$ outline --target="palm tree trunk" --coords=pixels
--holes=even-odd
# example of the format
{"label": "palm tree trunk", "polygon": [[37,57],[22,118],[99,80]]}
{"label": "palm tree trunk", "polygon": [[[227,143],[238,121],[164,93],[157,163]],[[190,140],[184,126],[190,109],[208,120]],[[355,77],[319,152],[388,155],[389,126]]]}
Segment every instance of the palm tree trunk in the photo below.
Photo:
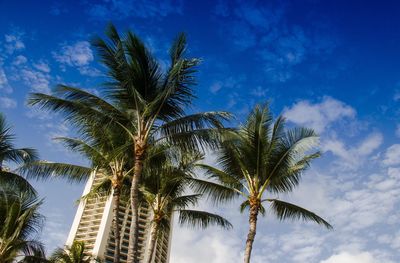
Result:
{"label": "palm tree trunk", "polygon": [[256,204],[250,204],[249,226],[249,230],[247,238],[245,251],[244,260],[245,263],[250,263],[250,259],[254,240],[255,239],[256,231],[257,219],[259,210],[259,206]]}
{"label": "palm tree trunk", "polygon": [[134,172],[131,184],[130,194],[132,215],[130,229],[128,252],[127,263],[139,263],[138,258],[139,254],[138,233],[139,223],[138,219],[139,205],[138,193],[139,189],[139,185],[142,173],[143,167],[143,163],[145,152],[144,143],[140,143],[136,142],[135,145],[135,157]]}
{"label": "palm tree trunk", "polygon": [[153,258],[157,239],[157,236],[159,228],[159,223],[155,221],[153,221],[151,226],[150,233],[150,241],[149,246],[147,263],[152,263]]}
{"label": "palm tree trunk", "polygon": [[114,208],[113,209],[113,227],[115,242],[114,258],[113,262],[115,263],[119,263],[120,261],[120,235],[119,218],[120,198],[120,189],[117,187],[118,188],[114,188],[113,195]]}

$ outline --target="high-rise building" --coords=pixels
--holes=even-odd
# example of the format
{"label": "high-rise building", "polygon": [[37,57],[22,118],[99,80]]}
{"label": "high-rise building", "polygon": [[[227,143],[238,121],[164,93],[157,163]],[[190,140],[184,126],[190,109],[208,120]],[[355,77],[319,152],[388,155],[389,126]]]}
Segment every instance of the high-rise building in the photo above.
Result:
{"label": "high-rise building", "polygon": [[[112,263],[113,261],[115,242],[112,229],[112,216],[113,206],[112,197],[97,198],[91,197],[80,201],[75,218],[66,243],[67,246],[71,246],[74,241],[84,241],[88,253],[103,260],[107,263]],[[151,210],[146,207],[142,207],[139,212],[139,234],[140,262],[145,262],[147,255],[147,247],[149,243]],[[121,263],[125,263],[127,258],[129,234],[129,230],[131,219],[131,212],[130,205],[122,203],[119,210],[121,235]],[[169,231],[164,231],[158,238],[153,263],[169,263],[171,226]],[[101,174],[97,173],[92,175],[85,187],[83,195],[87,195],[92,187],[101,182]]]}

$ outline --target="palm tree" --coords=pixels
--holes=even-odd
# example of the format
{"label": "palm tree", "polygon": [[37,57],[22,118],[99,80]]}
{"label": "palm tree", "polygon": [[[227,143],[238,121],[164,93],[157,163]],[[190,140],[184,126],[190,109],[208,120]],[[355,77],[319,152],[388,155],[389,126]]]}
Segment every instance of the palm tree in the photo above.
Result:
{"label": "palm tree", "polygon": [[153,162],[150,166],[152,168],[144,170],[144,182],[140,189],[144,202],[150,207],[152,214],[150,233],[150,238],[146,263],[153,263],[154,253],[158,237],[163,231],[168,231],[172,213],[178,213],[178,222],[182,225],[205,228],[211,225],[218,225],[224,228],[231,228],[232,226],[228,221],[221,216],[204,211],[193,210],[188,208],[197,204],[202,194],[187,194],[190,183],[193,176],[194,163],[200,159],[200,156],[196,156],[176,154],[176,149],[168,148],[165,152],[167,161],[157,164]]}
{"label": "palm tree", "polygon": [[114,26],[110,25],[106,32],[108,40],[97,38],[92,42],[100,56],[102,64],[106,66],[109,80],[102,88],[100,97],[80,89],[61,85],[55,91],[54,95],[49,95],[37,93],[31,95],[29,101],[31,105],[38,105],[45,109],[64,113],[67,119],[78,126],[83,123],[91,122],[96,123],[98,127],[118,124],[128,135],[133,142],[133,151],[134,167],[130,195],[132,213],[131,232],[129,243],[128,262],[138,263],[138,210],[139,206],[138,191],[143,169],[143,164],[149,145],[167,141],[172,144],[191,151],[206,146],[216,147],[217,143],[217,131],[223,128],[222,122],[231,117],[227,112],[209,112],[186,115],[186,108],[190,106],[195,96],[193,90],[195,82],[194,74],[200,59],[186,57],[186,38],[184,34],[179,35],[170,49],[170,65],[165,71],[139,38],[134,33],[129,32],[121,38]]}
{"label": "palm tree", "polygon": [[294,128],[286,131],[284,118],[280,117],[274,122],[271,114],[267,105],[263,106],[257,105],[248,117],[244,125],[240,127],[236,134],[230,133],[222,143],[221,149],[217,153],[217,168],[206,164],[197,165],[205,170],[210,179],[215,181],[207,181],[196,179],[196,190],[211,195],[218,201],[230,199],[240,195],[244,200],[240,207],[242,213],[247,207],[249,211],[249,230],[246,243],[244,262],[249,263],[253,244],[255,238],[258,214],[265,212],[264,203],[270,203],[272,210],[280,220],[289,219],[297,219],[310,220],[329,228],[333,228],[330,224],[314,213],[293,204],[271,197],[270,194],[291,192],[299,183],[302,174],[309,166],[311,161],[320,156],[320,152],[312,152],[318,141],[318,137],[312,129]]}
{"label": "palm tree", "polygon": [[5,166],[6,163],[13,165],[19,165],[27,163],[33,161],[37,159],[37,153],[34,149],[28,148],[15,148],[13,141],[15,139],[15,135],[11,132],[11,128],[7,124],[4,115],[0,112],[0,186],[18,186],[19,189],[22,190],[30,191],[31,193],[35,193],[35,191],[28,181],[27,181],[10,168]]}
{"label": "palm tree", "polygon": [[36,195],[29,191],[19,191],[20,189],[7,186],[0,187],[0,262],[4,263],[23,262],[46,262],[45,258],[43,245],[39,241],[35,239],[35,235],[38,234],[43,223],[43,218],[39,213],[39,209],[42,201],[38,199]]}
{"label": "palm tree", "polygon": [[93,261],[100,262],[100,260],[94,258],[89,256],[87,253],[86,249],[85,244],[84,242],[75,241],[71,246],[72,247],[67,247],[66,249],[60,248],[56,249],[53,253],[49,261],[53,263],[92,263]]}
{"label": "palm tree", "polygon": [[131,148],[131,143],[125,141],[114,131],[110,129],[92,129],[91,138],[82,139],[63,137],[56,138],[72,151],[79,153],[88,159],[91,163],[90,167],[86,167],[77,165],[62,163],[56,163],[44,161],[40,161],[32,162],[19,169],[29,178],[33,177],[39,179],[44,179],[50,177],[55,177],[64,178],[70,181],[80,182],[83,179],[87,179],[92,175],[101,173],[101,180],[99,184],[95,186],[85,198],[98,198],[112,196],[113,200],[113,231],[115,240],[114,263],[120,263],[120,239],[119,216],[120,202],[122,191],[126,196],[129,192],[126,186],[129,182],[129,175],[132,169],[129,172],[129,168],[133,165],[129,163],[132,159],[128,153]]}

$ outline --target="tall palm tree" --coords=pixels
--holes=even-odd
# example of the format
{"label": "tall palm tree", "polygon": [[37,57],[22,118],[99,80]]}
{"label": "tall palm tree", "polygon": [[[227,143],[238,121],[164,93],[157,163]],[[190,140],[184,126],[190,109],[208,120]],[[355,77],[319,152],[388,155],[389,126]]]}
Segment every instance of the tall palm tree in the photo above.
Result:
{"label": "tall palm tree", "polygon": [[84,242],[75,241],[71,246],[72,247],[67,247],[66,249],[62,248],[59,248],[54,251],[49,261],[52,263],[91,263],[94,261],[99,262],[101,261],[92,257],[91,257],[87,254],[86,247]]}
{"label": "tall palm tree", "polygon": [[153,262],[154,254],[158,236],[163,232],[169,230],[172,214],[178,213],[178,222],[182,225],[205,228],[211,225],[217,225],[227,229],[233,227],[227,220],[220,216],[209,212],[190,209],[189,208],[197,204],[202,194],[188,194],[191,180],[193,176],[194,163],[199,160],[198,156],[176,154],[176,149],[169,148],[165,152],[167,160],[165,162],[151,165],[152,168],[144,170],[144,182],[140,189],[144,202],[150,207],[152,214],[150,230],[150,238],[146,262],[149,263]]}
{"label": "tall palm tree", "polygon": [[79,182],[83,179],[87,179],[92,175],[97,174],[101,174],[101,181],[91,191],[85,198],[98,198],[112,196],[113,200],[113,231],[115,240],[114,259],[114,263],[120,263],[120,229],[119,225],[120,221],[119,217],[120,203],[121,196],[124,192],[126,197],[130,190],[125,186],[130,182],[129,175],[132,171],[131,156],[129,153],[131,143],[120,136],[114,130],[97,128],[96,127],[92,131],[91,138],[82,139],[63,137],[56,138],[72,151],[79,153],[88,159],[91,163],[90,167],[86,167],[72,164],[60,163],[41,161],[32,162],[19,169],[29,178],[33,177],[38,179],[42,179],[50,177],[59,177],[64,178],[70,181],[75,181]]}
{"label": "tall palm tree", "polygon": [[318,142],[318,137],[312,129],[296,128],[285,130],[285,124],[284,117],[278,117],[275,123],[267,105],[263,106],[257,105],[248,117],[244,125],[239,128],[236,134],[230,133],[222,143],[221,149],[217,153],[217,168],[206,164],[198,164],[213,181],[207,181],[196,179],[196,191],[212,195],[217,201],[226,200],[240,195],[244,200],[240,207],[242,213],[247,207],[249,211],[249,230],[246,243],[244,262],[249,263],[253,244],[255,238],[258,215],[261,211],[264,215],[264,203],[270,203],[272,210],[280,220],[289,219],[300,219],[313,221],[326,227],[331,228],[329,223],[314,213],[293,204],[271,197],[272,194],[290,192],[299,184],[302,173],[309,167],[311,161],[320,156],[319,152],[312,151]]}
{"label": "tall palm tree", "polygon": [[13,142],[16,136],[11,132],[11,128],[7,124],[4,115],[0,112],[0,186],[17,186],[20,190],[24,189],[31,192],[31,193],[35,193],[35,191],[28,181],[19,175],[9,167],[4,166],[7,164],[16,166],[24,164],[33,161],[37,159],[37,153],[34,149],[28,148],[16,148]]}
{"label": "tall palm tree", "polygon": [[43,218],[39,213],[39,209],[42,201],[38,199],[36,195],[29,191],[19,191],[20,189],[7,186],[0,187],[0,262],[4,263],[23,262],[46,262],[45,258],[44,249],[42,243],[35,239],[36,234],[38,234],[43,223]]}
{"label": "tall palm tree", "polygon": [[29,101],[31,105],[38,105],[45,109],[64,113],[69,121],[79,126],[83,122],[93,122],[103,126],[116,123],[126,132],[133,142],[134,169],[132,179],[130,196],[132,213],[131,230],[128,255],[128,262],[138,263],[138,210],[139,204],[138,191],[143,169],[143,163],[150,144],[166,141],[182,148],[194,150],[206,146],[216,146],[218,140],[216,140],[217,131],[223,127],[222,122],[231,117],[227,112],[208,112],[186,115],[186,111],[195,97],[193,89],[195,82],[194,74],[200,59],[186,57],[186,38],[184,34],[179,35],[170,49],[170,66],[165,70],[137,36],[129,31],[121,38],[114,26],[110,25],[106,32],[108,40],[97,38],[92,42],[99,54],[102,64],[106,66],[109,80],[101,89],[102,98],[81,89],[64,86],[59,86],[53,95],[49,95],[37,93],[31,95]]}

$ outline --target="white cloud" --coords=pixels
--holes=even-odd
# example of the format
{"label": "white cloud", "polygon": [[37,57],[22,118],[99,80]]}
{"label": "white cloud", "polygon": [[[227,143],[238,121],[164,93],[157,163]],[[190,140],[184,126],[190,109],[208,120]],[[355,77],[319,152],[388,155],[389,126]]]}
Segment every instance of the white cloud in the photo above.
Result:
{"label": "white cloud", "polygon": [[43,61],[39,61],[41,62],[35,63],[33,65],[36,69],[46,73],[49,73],[50,72],[50,68],[48,64]]}
{"label": "white cloud", "polygon": [[10,87],[7,76],[0,62],[0,91],[7,93],[11,93],[13,91],[12,87]]}
{"label": "white cloud", "polygon": [[[319,243],[327,246],[319,252],[312,258],[298,262],[320,262],[315,259],[326,260],[321,262],[337,262],[348,257],[338,256],[327,259],[329,254],[333,254],[333,251],[368,251],[377,258],[382,259],[376,262],[391,262],[392,258],[389,245],[384,249],[378,248],[376,237],[377,233],[385,233],[390,235],[381,238],[380,243],[391,242],[393,249],[397,249],[400,232],[394,235],[389,224],[395,226],[400,219],[400,213],[398,213],[400,190],[400,168],[386,168],[372,163],[371,167],[378,167],[378,170],[371,170],[368,163],[354,172],[336,172],[327,167],[319,167],[323,172],[321,173],[314,169],[306,175],[299,187],[294,193],[289,194],[288,198],[297,204],[315,212],[326,219],[334,226],[334,230],[329,233],[324,232],[320,234],[313,232],[324,240]],[[307,256],[307,247],[312,246],[312,242],[309,244],[299,245],[299,254],[301,250]],[[302,239],[295,235],[296,232],[290,231],[288,236],[292,238],[292,243]],[[360,260],[351,262],[369,262]],[[378,252],[384,254],[378,257]],[[283,262],[293,262],[290,260],[284,261]],[[354,261],[358,257],[354,256]]]}
{"label": "white cloud", "polygon": [[65,220],[61,215],[60,211],[59,210],[58,214],[53,212],[54,213],[47,213],[46,215],[45,230],[42,234],[45,238],[48,245],[47,250],[51,251],[56,248],[56,244],[62,244],[66,241],[66,237],[68,233],[69,224],[66,224]]}
{"label": "white cloud", "polygon": [[52,119],[53,116],[48,112],[40,109],[37,107],[29,107],[28,109],[27,107],[26,116],[29,118],[36,118],[40,120],[48,120]]}
{"label": "white cloud", "polygon": [[264,88],[260,86],[257,86],[255,89],[251,90],[250,94],[256,97],[265,97],[267,94],[268,89]]}
{"label": "white cloud", "polygon": [[73,44],[69,45],[67,44],[63,44],[58,52],[54,52],[52,53],[55,60],[59,62],[62,70],[66,70],[66,66],[77,68],[79,72],[83,75],[90,76],[100,76],[100,71],[95,68],[89,66],[92,61],[93,61],[94,57],[93,53],[90,47],[90,43],[86,41],[78,41]]}
{"label": "white cloud", "polygon": [[378,237],[378,242],[382,244],[388,245],[393,248],[393,249],[398,250],[400,249],[400,231],[398,231],[392,234],[385,234]]}
{"label": "white cloud", "polygon": [[347,252],[341,252],[339,253],[334,255],[325,260],[324,260],[319,263],[378,263],[378,260],[374,258],[372,254],[368,252],[351,253]]}
{"label": "white cloud", "polygon": [[29,68],[25,68],[21,70],[18,77],[22,79],[26,85],[36,92],[46,93],[50,93],[49,82],[50,84],[50,76],[47,74],[43,72],[34,70]]}
{"label": "white cloud", "polygon": [[5,47],[8,53],[11,54],[15,52],[13,51],[24,49],[25,47],[25,46],[21,39],[22,37],[22,33],[14,33],[16,34],[11,34],[5,35]]}
{"label": "white cloud", "polygon": [[79,72],[83,75],[94,77],[96,76],[100,76],[101,74],[101,72],[95,68],[90,67],[86,66],[79,68]]}
{"label": "white cloud", "polygon": [[299,101],[291,107],[284,109],[284,115],[287,119],[287,120],[299,125],[310,127],[321,133],[322,132],[333,123],[341,120],[345,118],[354,118],[356,115],[356,111],[350,106],[341,101],[335,99],[327,96],[325,96],[321,102],[313,104],[306,100]]}
{"label": "white cloud", "polygon": [[372,153],[382,144],[383,140],[383,135],[380,133],[372,133],[365,139],[362,142],[356,149],[357,154],[362,156],[366,156],[371,154]]}
{"label": "white cloud", "polygon": [[206,230],[202,232],[183,228],[177,229],[176,230],[173,235],[172,250],[170,261],[176,263],[187,263],[185,262],[198,263],[206,262],[213,263],[226,263],[237,262],[239,258],[242,258],[241,252],[243,244],[239,238],[231,232],[215,231]]}
{"label": "white cloud", "polygon": [[61,50],[58,52],[53,52],[53,57],[59,62],[65,65],[72,66],[85,66],[89,64],[94,58],[92,51],[90,47],[90,43],[86,41],[78,41],[73,44],[69,45],[65,44],[61,46]]}
{"label": "white cloud", "polygon": [[280,249],[281,249],[284,255],[290,253],[294,262],[310,262],[317,256],[321,253],[321,248],[320,244],[324,242],[325,236],[319,235],[314,231],[307,230],[303,229],[296,229],[296,230],[284,235],[279,237],[279,243],[282,244]]}
{"label": "white cloud", "polygon": [[217,81],[215,82],[211,85],[209,90],[214,94],[218,93],[221,90],[225,88],[231,90],[235,89],[239,89],[243,86],[242,85],[241,83],[246,80],[246,76],[244,75],[238,75],[240,76],[232,77],[228,77],[221,81]]}
{"label": "white cloud", "polygon": [[22,55],[17,55],[19,56],[15,57],[14,61],[12,63],[14,66],[18,66],[26,63],[27,62],[27,58],[26,57]]}
{"label": "white cloud", "polygon": [[385,153],[385,158],[382,162],[386,165],[395,165],[400,164],[400,144],[394,144],[387,149]]}
{"label": "white cloud", "polygon": [[222,87],[222,83],[218,81],[218,82],[213,83],[210,88],[211,93],[215,94],[220,90],[221,90]]}
{"label": "white cloud", "polygon": [[359,168],[368,158],[372,154],[382,145],[383,139],[383,134],[375,132],[368,135],[365,139],[361,141],[358,145],[350,146],[344,142],[336,138],[331,138],[323,140],[321,144],[322,146],[322,150],[326,152],[330,152],[341,159],[336,163],[342,168],[348,168],[352,169]]}
{"label": "white cloud", "polygon": [[6,75],[4,71],[1,66],[0,64],[0,89],[1,89],[7,86],[8,84],[8,80]]}
{"label": "white cloud", "polygon": [[0,97],[0,108],[10,109],[15,108],[16,108],[17,104],[17,102],[13,99],[6,97]]}

